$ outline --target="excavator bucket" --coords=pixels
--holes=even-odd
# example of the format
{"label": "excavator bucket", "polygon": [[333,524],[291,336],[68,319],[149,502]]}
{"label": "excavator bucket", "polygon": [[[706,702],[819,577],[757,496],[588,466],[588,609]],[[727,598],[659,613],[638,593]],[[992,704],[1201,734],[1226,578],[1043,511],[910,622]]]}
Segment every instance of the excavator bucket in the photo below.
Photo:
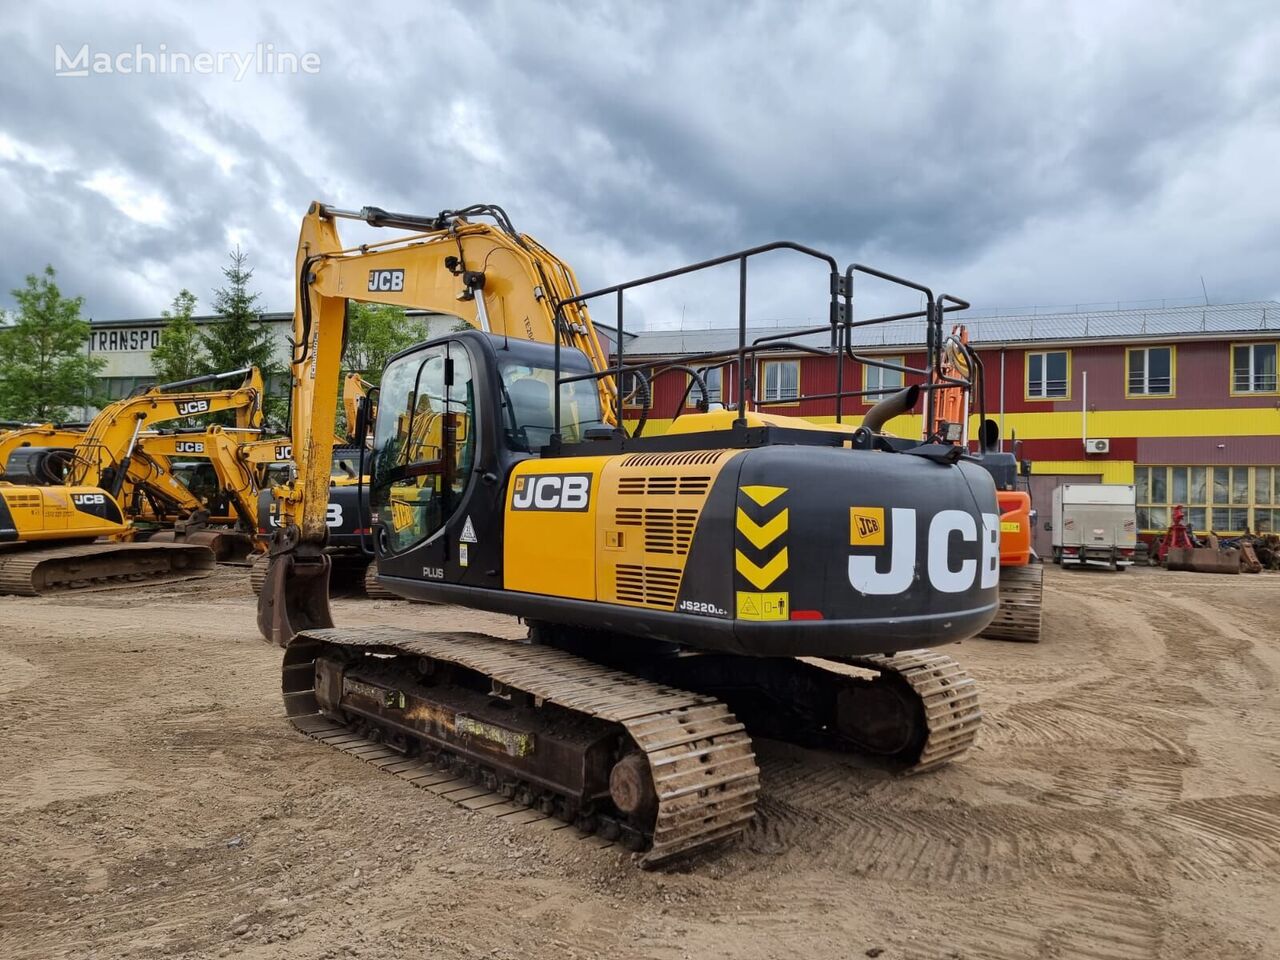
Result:
{"label": "excavator bucket", "polygon": [[1165,565],[1168,570],[1210,573],[1237,574],[1241,573],[1241,555],[1239,550],[1234,548],[1197,547],[1192,548],[1178,547],[1170,547],[1166,554]]}
{"label": "excavator bucket", "polygon": [[272,555],[269,559],[265,578],[258,599],[258,624],[263,637],[280,647],[287,647],[296,635],[305,630],[334,626],[329,603],[329,586],[331,559],[325,554],[303,557],[292,551]]}
{"label": "excavator bucket", "polygon": [[1253,544],[1246,541],[1240,544],[1242,571],[1247,573],[1256,574],[1262,572],[1263,566],[1254,548]]}
{"label": "excavator bucket", "polygon": [[197,544],[208,547],[213,554],[217,563],[239,565],[247,564],[252,553],[254,544],[251,536],[238,531],[210,529],[203,529],[179,535],[176,531],[163,531],[151,537],[148,542],[160,542]]}

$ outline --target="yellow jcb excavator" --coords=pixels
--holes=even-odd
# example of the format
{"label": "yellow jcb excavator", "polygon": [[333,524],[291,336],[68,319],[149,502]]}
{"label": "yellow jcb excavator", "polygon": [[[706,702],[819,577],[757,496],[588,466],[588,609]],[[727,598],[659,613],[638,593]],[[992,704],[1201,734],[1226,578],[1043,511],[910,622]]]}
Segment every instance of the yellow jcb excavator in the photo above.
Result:
{"label": "yellow jcb excavator", "polygon": [[[81,589],[206,575],[214,565],[209,547],[197,544],[130,542],[135,533],[123,502],[143,432],[155,424],[233,410],[239,429],[260,427],[263,383],[255,368],[154,387],[111,404],[92,420],[69,453],[61,449],[66,476],[62,483],[39,482],[48,465],[36,469],[35,464],[48,455],[50,447],[20,446],[7,456],[5,480],[0,483],[0,592],[32,595],[49,591]],[[230,378],[244,378],[238,388],[198,391],[191,389]]]}
{"label": "yellow jcb excavator", "polygon": [[[993,618],[998,601],[1000,519],[991,474],[946,438],[902,439],[883,432],[886,421],[925,402],[931,424],[945,313],[968,305],[915,283],[793,243],[776,242],[583,295],[568,267],[512,224],[500,207],[480,205],[427,217],[315,205],[303,220],[296,262],[292,423],[293,479],[277,488],[280,516],[258,614],[263,637],[282,646],[285,711],[300,731],[470,807],[562,819],[636,850],[643,864],[664,862],[738,835],[753,817],[758,781],[752,734],[874,754],[902,771],[932,771],[967,751],[982,717],[974,683],[950,657],[927,649],[975,635]],[[383,370],[368,472],[379,583],[396,594],[518,615],[532,626],[525,644],[465,632],[419,629],[333,624],[328,604],[325,517],[347,298],[453,313],[474,327],[403,350]],[[888,319],[852,320],[854,276],[903,285],[926,306],[911,313],[927,327],[928,368],[897,368],[924,381],[881,399],[857,425],[841,422],[848,399],[863,393],[835,384],[836,425],[762,413],[755,389],[756,361],[773,350],[815,350],[784,338],[746,342],[748,265],[785,254],[823,269],[829,349],[850,354],[852,326]],[[625,363],[624,295],[652,283],[726,266],[738,273],[739,346],[655,369]],[[648,437],[622,429],[618,387],[668,374],[698,378],[698,366],[733,363],[735,409],[682,416],[665,436]],[[612,363],[600,345],[586,302],[603,297],[615,305],[620,334]],[[344,218],[406,232],[384,242],[344,248],[336,226]],[[363,441],[370,427],[367,404],[357,419],[356,440]]]}

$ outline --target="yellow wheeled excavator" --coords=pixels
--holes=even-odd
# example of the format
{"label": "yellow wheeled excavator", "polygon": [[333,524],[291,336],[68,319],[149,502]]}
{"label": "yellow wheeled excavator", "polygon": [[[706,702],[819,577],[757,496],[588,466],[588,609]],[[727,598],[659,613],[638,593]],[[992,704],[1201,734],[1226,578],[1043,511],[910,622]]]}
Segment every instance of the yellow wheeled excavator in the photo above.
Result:
{"label": "yellow wheeled excavator", "polygon": [[[111,404],[95,417],[71,449],[22,445],[8,454],[4,480],[0,482],[0,593],[32,594],[206,576],[215,561],[208,547],[200,544],[131,542],[136,532],[127,511],[124,493],[130,481],[149,482],[134,465],[143,458],[138,446],[145,431],[155,424],[233,410],[238,428],[246,430],[260,427],[263,384],[256,368],[158,386]],[[48,456],[56,449],[65,477],[61,483],[50,482]],[[192,389],[230,378],[244,378],[239,387],[199,391]]]}
{"label": "yellow wheeled excavator", "polygon": [[[998,602],[1000,518],[991,474],[942,432],[919,440],[890,437],[884,423],[924,402],[932,424],[945,313],[968,304],[915,283],[790,242],[769,244],[584,294],[569,269],[493,206],[479,205],[428,217],[314,205],[303,220],[296,262],[292,419],[293,477],[275,489],[280,519],[258,608],[262,635],[282,647],[285,712],[302,732],[468,806],[521,816],[555,816],[633,849],[646,866],[668,861],[741,834],[753,815],[759,781],[752,735],[873,754],[904,772],[935,770],[969,749],[982,717],[974,683],[953,659],[928,649],[976,635],[992,619]],[[381,586],[399,595],[518,615],[532,626],[527,643],[432,628],[428,607],[420,629],[334,624],[328,605],[325,514],[347,299],[450,312],[474,327],[406,349],[386,364],[372,424],[365,404],[354,431],[360,447],[372,428],[369,474],[372,538]],[[830,350],[851,356],[854,325],[918,317],[927,330],[928,366],[895,368],[923,381],[884,397],[856,424],[842,422],[851,397],[838,363],[833,425],[770,414],[755,389],[757,361],[777,350],[827,352],[782,336],[747,342],[748,267],[760,258],[785,256],[822,269],[829,322],[808,332],[830,337]],[[739,280],[737,349],[658,366],[626,363],[623,309],[631,290],[717,268],[734,269]],[[662,437],[624,428],[618,396],[647,395],[658,376],[700,377],[710,365],[733,371],[735,409],[685,415]],[[852,319],[854,279],[903,285],[926,306],[894,318]],[[601,347],[586,304],[601,297],[614,305],[619,335],[612,362]],[[386,241],[345,248],[336,227],[343,218],[398,232]]]}

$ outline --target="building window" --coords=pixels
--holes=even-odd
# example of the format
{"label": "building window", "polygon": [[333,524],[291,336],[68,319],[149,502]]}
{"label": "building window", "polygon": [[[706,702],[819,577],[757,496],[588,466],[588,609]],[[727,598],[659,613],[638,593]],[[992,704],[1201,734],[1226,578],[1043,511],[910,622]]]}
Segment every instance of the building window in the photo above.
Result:
{"label": "building window", "polygon": [[[863,398],[865,403],[872,405],[904,386],[904,375],[902,371],[873,366],[863,363],[863,390],[867,391]],[[887,356],[875,358],[883,362],[905,366],[905,357],[900,356]]]}
{"label": "building window", "polygon": [[651,413],[654,405],[654,390],[652,381],[649,377],[648,372],[640,373],[624,371],[621,377],[623,408],[631,410],[639,410],[648,409]]}
{"label": "building window", "polygon": [[1277,347],[1275,343],[1256,343],[1252,344],[1234,344],[1232,350],[1232,394],[1260,393],[1275,393],[1277,389]]}
{"label": "building window", "polygon": [[1253,530],[1258,533],[1273,533],[1280,532],[1280,468],[1266,467],[1255,467],[1254,472],[1254,500],[1256,505]]}
{"label": "building window", "polygon": [[1280,468],[1236,466],[1141,466],[1135,468],[1135,493],[1138,527],[1146,532],[1163,533],[1171,522],[1173,505],[1183,505],[1187,525],[1197,534],[1212,532],[1234,535],[1250,530],[1257,532],[1276,532],[1280,517]]}
{"label": "building window", "polygon": [[108,377],[99,379],[100,398],[109,401],[113,401],[125,398],[131,395],[136,388],[153,386],[156,382],[154,377]]}
{"label": "building window", "polygon": [[1127,369],[1127,396],[1174,396],[1174,348],[1168,346],[1160,347],[1132,348],[1126,351]]}
{"label": "building window", "polygon": [[[709,405],[728,403],[723,397],[723,367],[708,368],[699,370],[706,387],[706,400]],[[689,387],[687,405],[691,408],[697,408],[702,399],[700,387],[696,382],[692,382],[692,378],[686,378],[693,384]]]}
{"label": "building window", "polygon": [[1028,399],[1069,399],[1069,351],[1050,351],[1026,354],[1027,371],[1026,376],[1026,395]]}
{"label": "building window", "polygon": [[763,370],[761,400],[766,401],[784,401],[797,399],[799,395],[799,360],[783,360],[779,361],[766,361],[762,363]]}

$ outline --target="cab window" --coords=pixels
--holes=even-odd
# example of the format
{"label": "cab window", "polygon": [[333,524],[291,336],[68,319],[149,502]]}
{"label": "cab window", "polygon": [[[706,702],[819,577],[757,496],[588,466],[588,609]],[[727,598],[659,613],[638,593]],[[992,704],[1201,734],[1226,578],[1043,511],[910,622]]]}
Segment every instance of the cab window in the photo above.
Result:
{"label": "cab window", "polygon": [[[511,449],[536,454],[549,443],[553,432],[555,371],[551,368],[506,362],[501,365],[504,431]],[[585,429],[602,424],[598,388],[595,379],[561,384],[561,435],[565,442],[574,443],[585,439]],[[575,372],[566,369],[566,376]]]}

